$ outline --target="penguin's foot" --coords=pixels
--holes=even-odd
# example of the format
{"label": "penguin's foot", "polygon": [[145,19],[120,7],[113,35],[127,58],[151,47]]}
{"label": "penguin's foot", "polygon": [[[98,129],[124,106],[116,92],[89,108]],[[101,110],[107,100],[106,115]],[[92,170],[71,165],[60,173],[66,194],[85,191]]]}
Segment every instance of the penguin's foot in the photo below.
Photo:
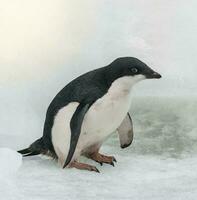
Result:
{"label": "penguin's foot", "polygon": [[82,163],[75,161],[71,163],[69,167],[73,168],[71,167],[83,170],[93,171],[99,173],[100,173],[98,169],[94,166],[88,164]]}
{"label": "penguin's foot", "polygon": [[101,154],[97,152],[98,153],[96,153],[89,155],[89,158],[99,163],[101,164],[99,165],[103,165],[103,163],[109,164],[113,166],[114,166],[114,162],[117,162],[115,158],[116,157],[110,156],[106,156]]}

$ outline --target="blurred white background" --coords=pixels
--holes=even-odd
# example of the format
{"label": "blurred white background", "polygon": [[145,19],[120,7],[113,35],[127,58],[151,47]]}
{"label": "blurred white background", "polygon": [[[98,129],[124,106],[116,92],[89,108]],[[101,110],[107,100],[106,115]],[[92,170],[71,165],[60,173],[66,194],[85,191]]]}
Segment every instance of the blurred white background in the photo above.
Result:
{"label": "blurred white background", "polygon": [[[144,132],[139,127],[144,128],[145,133],[150,135],[142,134],[138,141],[138,146],[134,147],[134,152],[141,154],[163,152],[166,146],[170,155],[187,151],[197,141],[196,132],[197,128],[195,124],[197,118],[195,110],[196,104],[193,100],[197,94],[197,61],[196,57],[197,47],[197,17],[196,13],[197,1],[193,0],[188,1],[180,0],[167,1],[161,0],[71,0],[0,0],[0,123],[0,147],[11,147],[17,149],[30,144],[35,139],[41,136],[46,109],[56,93],[75,77],[90,70],[107,65],[116,58],[122,56],[133,56],[139,58],[164,76],[161,80],[144,81],[135,87],[133,96],[144,96],[174,97],[170,100],[155,103],[154,100],[149,102],[143,100],[138,102],[134,100],[134,118],[137,131]],[[154,137],[159,131],[160,135],[155,142]],[[182,102],[175,102],[185,97]],[[145,144],[149,150],[143,149]],[[150,110],[153,109],[156,116]],[[173,150],[174,145],[173,140],[176,144]]]}

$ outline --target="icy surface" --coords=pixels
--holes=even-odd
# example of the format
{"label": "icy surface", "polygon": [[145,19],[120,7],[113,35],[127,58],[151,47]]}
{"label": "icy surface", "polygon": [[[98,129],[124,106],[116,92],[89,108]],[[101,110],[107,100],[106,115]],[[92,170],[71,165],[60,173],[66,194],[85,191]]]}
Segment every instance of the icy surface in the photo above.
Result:
{"label": "icy surface", "polygon": [[[23,159],[23,164],[13,176],[4,176],[3,182],[0,180],[0,195],[6,200],[18,199],[25,200],[56,200],[67,199],[72,200],[103,199],[162,200],[183,200],[187,199],[192,200],[196,200],[197,192],[197,175],[196,171],[197,165],[197,127],[196,123],[197,119],[197,99],[193,97],[189,98],[169,98],[147,97],[145,98],[133,98],[131,113],[134,124],[135,135],[133,145],[126,149],[120,149],[117,135],[113,134],[102,147],[101,151],[106,154],[115,156],[118,161],[114,167],[106,165],[101,166],[85,158],[80,159],[84,162],[95,165],[100,170],[101,174],[73,169],[61,169],[55,161],[47,158],[37,156]],[[15,148],[24,143],[25,137],[21,137],[1,135],[0,146],[7,146]],[[9,163],[8,172],[13,166],[15,170],[21,163],[14,160],[18,155],[4,150],[0,150],[1,162]],[[12,159],[17,165],[16,168],[11,162]],[[6,160],[4,155],[9,155]]]}
{"label": "icy surface", "polygon": [[0,176],[3,175],[8,175],[12,174],[18,170],[22,163],[22,158],[21,154],[20,154],[13,150],[6,148],[0,148]]}
{"label": "icy surface", "polygon": [[0,199],[12,200],[19,199],[21,196],[16,184],[16,178],[15,174],[21,165],[22,163],[22,156],[15,151],[7,148],[0,148]]}

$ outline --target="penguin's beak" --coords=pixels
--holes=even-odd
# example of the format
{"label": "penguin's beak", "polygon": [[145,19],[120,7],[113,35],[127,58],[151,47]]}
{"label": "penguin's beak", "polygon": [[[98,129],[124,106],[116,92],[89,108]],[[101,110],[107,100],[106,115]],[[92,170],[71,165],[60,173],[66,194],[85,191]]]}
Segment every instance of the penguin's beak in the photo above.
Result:
{"label": "penguin's beak", "polygon": [[152,76],[153,78],[160,79],[162,77],[159,73],[155,72],[154,72]]}
{"label": "penguin's beak", "polygon": [[160,79],[162,77],[159,73],[155,72],[154,72],[148,76],[146,77],[149,79]]}

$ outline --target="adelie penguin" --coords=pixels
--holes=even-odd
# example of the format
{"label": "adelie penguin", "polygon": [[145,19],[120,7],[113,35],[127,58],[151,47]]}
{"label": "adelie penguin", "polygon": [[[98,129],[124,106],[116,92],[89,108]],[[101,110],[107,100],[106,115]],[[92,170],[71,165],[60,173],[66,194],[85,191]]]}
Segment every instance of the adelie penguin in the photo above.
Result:
{"label": "adelie penguin", "polygon": [[41,154],[50,155],[58,160],[62,167],[73,167],[75,168],[99,172],[95,166],[79,162],[79,157],[82,155],[87,157],[101,164],[105,163],[113,165],[116,160],[113,156],[106,156],[99,153],[102,144],[108,137],[111,134],[117,130],[122,148],[126,148],[132,143],[133,137],[133,133],[132,120],[129,114],[129,111],[131,103],[131,89],[136,83],[145,79],[157,79],[161,78],[161,75],[154,71],[144,63],[136,58],[130,57],[123,57],[115,60],[110,64],[104,67],[94,70],[82,75],[71,82],[62,89],[55,97],[50,104],[47,111],[46,116],[43,133],[43,136],[32,144],[26,149],[17,151],[25,156],[29,156]]}

